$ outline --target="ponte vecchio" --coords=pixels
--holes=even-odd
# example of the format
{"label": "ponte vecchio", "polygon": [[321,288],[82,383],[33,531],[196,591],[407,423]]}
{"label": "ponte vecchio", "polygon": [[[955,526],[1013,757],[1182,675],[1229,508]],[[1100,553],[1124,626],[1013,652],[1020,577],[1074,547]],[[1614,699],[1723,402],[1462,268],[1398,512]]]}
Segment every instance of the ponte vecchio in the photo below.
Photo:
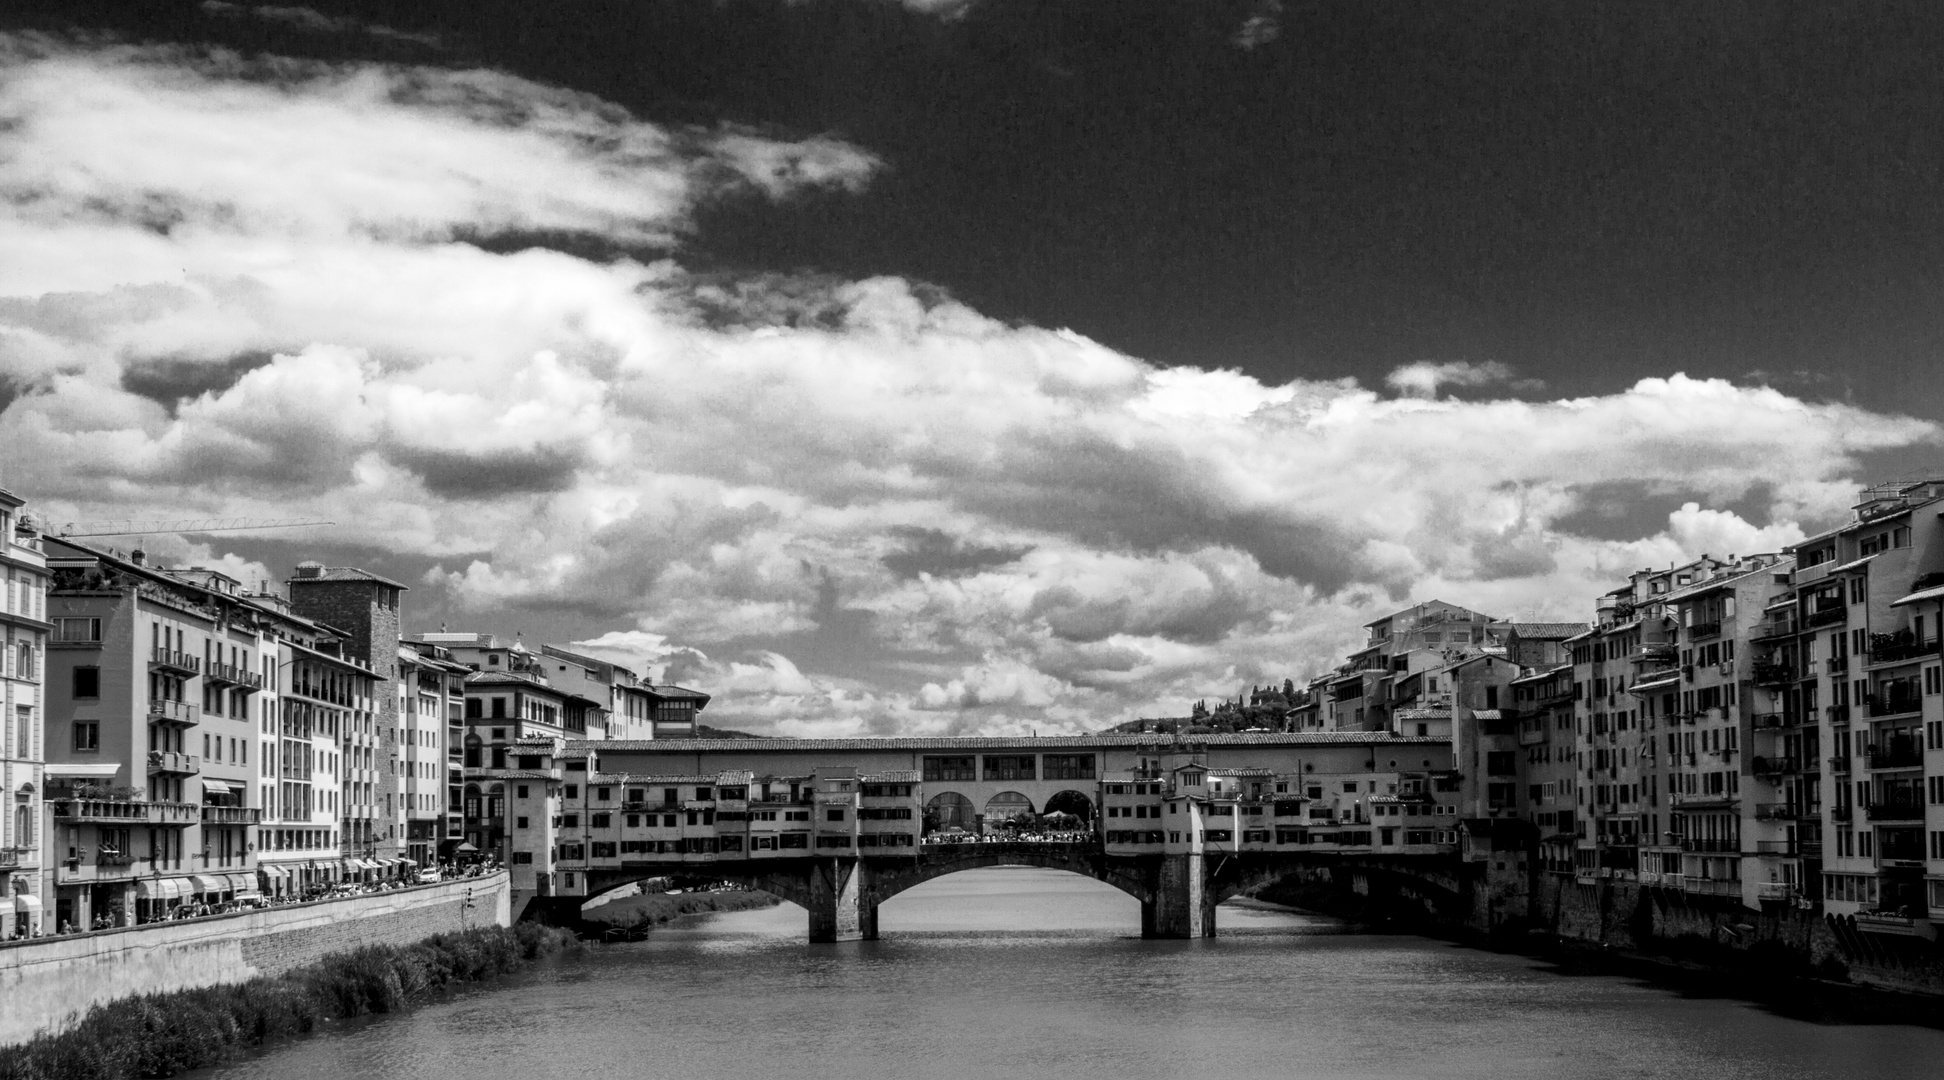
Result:
{"label": "ponte vecchio", "polygon": [[1524,895],[1525,849],[1478,812],[1448,739],[1362,732],[1196,735],[1113,734],[1040,738],[696,739],[641,741],[522,740],[509,747],[505,767],[480,770],[469,796],[486,801],[504,832],[489,839],[509,854],[517,909],[524,918],[572,922],[584,900],[630,882],[672,875],[738,880],[806,907],[813,942],[875,938],[877,905],[918,882],[964,869],[1003,864],[1051,867],[1095,877],[1141,900],[1143,936],[1185,938],[1214,935],[1216,904],[1247,888],[1290,873],[1322,874],[1349,888],[1402,891],[1456,921],[1490,927],[1499,900]]}

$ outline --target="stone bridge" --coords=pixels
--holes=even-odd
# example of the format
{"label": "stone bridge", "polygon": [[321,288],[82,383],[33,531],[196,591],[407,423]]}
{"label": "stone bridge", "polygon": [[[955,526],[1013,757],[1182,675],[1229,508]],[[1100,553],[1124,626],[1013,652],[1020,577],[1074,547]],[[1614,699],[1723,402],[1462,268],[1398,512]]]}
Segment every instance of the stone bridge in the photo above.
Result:
{"label": "stone bridge", "polygon": [[1210,853],[1109,855],[1097,840],[1076,842],[980,842],[923,844],[914,855],[842,857],[819,856],[755,861],[727,860],[714,864],[646,859],[588,873],[586,896],[537,896],[526,906],[521,918],[574,926],[585,898],[655,876],[717,877],[767,892],[807,909],[810,942],[873,940],[878,936],[878,906],[914,885],[952,873],[992,866],[1031,866],[1077,873],[1111,885],[1141,902],[1144,938],[1198,938],[1216,935],[1216,905],[1234,896],[1295,873],[1334,879],[1345,891],[1403,893],[1441,921],[1474,924],[1490,876],[1485,863],[1466,863],[1455,855],[1392,856],[1324,853]]}

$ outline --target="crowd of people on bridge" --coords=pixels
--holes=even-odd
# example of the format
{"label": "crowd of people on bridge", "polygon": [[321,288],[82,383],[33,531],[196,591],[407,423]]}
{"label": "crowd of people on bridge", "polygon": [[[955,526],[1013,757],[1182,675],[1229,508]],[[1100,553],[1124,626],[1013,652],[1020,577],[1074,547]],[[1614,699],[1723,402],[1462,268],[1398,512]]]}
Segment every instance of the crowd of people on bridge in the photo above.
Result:
{"label": "crowd of people on bridge", "polygon": [[959,830],[947,830],[930,833],[922,837],[925,844],[1035,843],[1056,843],[1077,844],[1093,842],[1096,838],[1092,831],[1084,830],[1060,830],[1040,832],[1018,832],[1006,831],[980,834]]}

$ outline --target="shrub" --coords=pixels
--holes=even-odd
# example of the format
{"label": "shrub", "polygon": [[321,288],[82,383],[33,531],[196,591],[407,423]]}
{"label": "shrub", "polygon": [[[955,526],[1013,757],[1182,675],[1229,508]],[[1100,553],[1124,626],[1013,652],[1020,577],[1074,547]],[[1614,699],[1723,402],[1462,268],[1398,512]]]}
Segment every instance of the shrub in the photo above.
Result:
{"label": "shrub", "polygon": [[486,928],[441,935],[404,947],[376,945],[326,957],[298,970],[241,983],[123,999],[95,1006],[73,1026],[58,1034],[39,1036],[27,1044],[0,1048],[0,1080],[120,1080],[166,1076],[223,1062],[248,1050],[307,1035],[325,1021],[396,1011],[455,983],[483,981],[514,970],[524,962],[578,945],[573,933],[556,928],[524,924],[511,928]]}

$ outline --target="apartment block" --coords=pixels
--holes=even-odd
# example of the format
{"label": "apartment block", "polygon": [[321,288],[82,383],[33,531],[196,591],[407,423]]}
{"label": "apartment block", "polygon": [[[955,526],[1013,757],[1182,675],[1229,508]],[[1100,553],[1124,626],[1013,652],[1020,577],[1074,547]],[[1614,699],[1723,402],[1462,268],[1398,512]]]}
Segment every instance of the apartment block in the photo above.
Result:
{"label": "apartment block", "polygon": [[47,610],[48,575],[42,541],[32,518],[24,512],[24,500],[0,488],[0,579],[4,579],[4,593],[0,595],[0,649],[0,775],[0,940],[40,933],[49,887],[41,804],[46,790],[43,724],[45,655],[50,629]]}

